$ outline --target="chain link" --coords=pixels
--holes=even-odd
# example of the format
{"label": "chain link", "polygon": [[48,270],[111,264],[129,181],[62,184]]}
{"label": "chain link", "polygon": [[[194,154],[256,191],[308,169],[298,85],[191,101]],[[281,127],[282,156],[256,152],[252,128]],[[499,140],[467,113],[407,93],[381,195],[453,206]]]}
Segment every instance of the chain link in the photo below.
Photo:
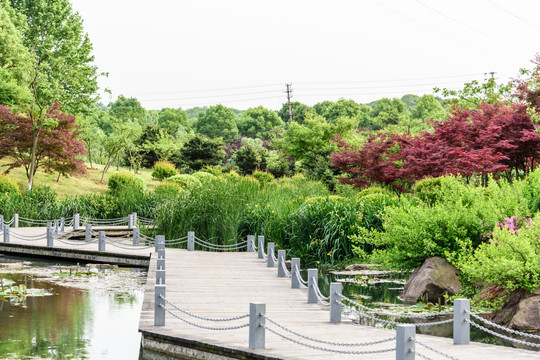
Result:
{"label": "chain link", "polygon": [[339,295],[348,302],[357,306],[367,311],[372,312],[378,315],[382,316],[386,316],[398,318],[427,318],[444,315],[448,314],[453,313],[453,309],[449,309],[444,311],[435,313],[419,314],[399,314],[383,312],[376,309],[370,308],[359,303],[353,300],[342,294]]}
{"label": "chain link", "polygon": [[264,328],[270,332],[284,339],[305,347],[311,348],[317,350],[337,353],[346,354],[366,354],[381,353],[395,351],[395,348],[384,349],[376,350],[370,350],[360,351],[346,350],[334,349],[326,348],[305,343],[289,337],[274,330],[270,328],[263,324],[259,324]]}
{"label": "chain link", "polygon": [[417,355],[422,358],[428,360],[435,360],[431,358],[416,351],[413,351],[414,354]]}
{"label": "chain link", "polygon": [[301,276],[300,273],[300,268],[299,270],[298,265],[295,264],[295,272],[297,277],[301,284],[305,285],[306,286],[308,285],[307,281],[304,281]]}
{"label": "chain link", "polygon": [[466,310],[467,313],[472,317],[483,322],[484,323],[493,327],[513,334],[531,338],[536,339],[540,339],[540,336],[538,335],[531,334],[522,332],[508,328],[505,327],[492,322],[476,314],[470,312],[470,311]]}
{"label": "chain link", "polygon": [[414,339],[415,343],[440,355],[449,359],[454,360],[459,360],[459,359],[452,356],[444,353],[426,344],[421,342],[416,339]]}
{"label": "chain link", "polygon": [[353,308],[342,303],[343,306],[350,311],[355,313],[359,315],[361,317],[367,318],[375,321],[391,325],[396,325],[401,324],[394,321],[387,320],[378,318],[368,314],[362,312],[357,309]]}
{"label": "chain link", "polygon": [[209,318],[200,316],[189,312],[185,310],[180,308],[176,305],[161,295],[160,294],[160,298],[175,309],[183,313],[201,320],[210,321],[221,322],[225,322],[238,320],[249,317],[249,314],[242,315],[234,317],[228,318]]}
{"label": "chain link", "polygon": [[177,319],[182,321],[190,325],[204,329],[210,330],[221,331],[234,330],[249,327],[249,323],[244,324],[236,326],[226,327],[213,327],[197,324],[182,318],[177,315],[171,311],[161,304],[160,303],[160,307],[161,307],[171,315]]}
{"label": "chain link", "polygon": [[323,340],[318,339],[307,336],[294,331],[280,324],[263,314],[262,316],[271,323],[275,325],[285,331],[310,341],[336,346],[366,346],[373,345],[381,343],[389,342],[390,341],[395,340],[395,337],[369,342],[357,343],[345,343],[335,342]]}
{"label": "chain link", "polygon": [[540,348],[540,344],[536,343],[533,343],[516,339],[500,334],[494,331],[488,329],[470,320],[467,320],[470,324],[487,333],[500,338],[503,339],[516,343],[533,347]]}
{"label": "chain link", "polygon": [[286,261],[282,261],[281,263],[281,267],[285,275],[285,276],[290,278],[292,276],[291,273],[291,271],[290,273],[286,267],[285,262]]}

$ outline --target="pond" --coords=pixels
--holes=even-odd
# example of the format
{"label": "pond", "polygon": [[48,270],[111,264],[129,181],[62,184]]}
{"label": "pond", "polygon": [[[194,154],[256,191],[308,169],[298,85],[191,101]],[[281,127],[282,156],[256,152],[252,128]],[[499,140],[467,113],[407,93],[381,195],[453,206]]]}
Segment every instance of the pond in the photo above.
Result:
{"label": "pond", "polygon": [[0,297],[0,358],[27,359],[138,359],[140,347],[140,335],[137,330],[143,298],[146,272],[140,269],[92,269],[80,267],[76,264],[10,257],[0,255],[0,263],[24,263],[24,268],[0,268],[0,278],[9,279],[36,292],[38,296]]}

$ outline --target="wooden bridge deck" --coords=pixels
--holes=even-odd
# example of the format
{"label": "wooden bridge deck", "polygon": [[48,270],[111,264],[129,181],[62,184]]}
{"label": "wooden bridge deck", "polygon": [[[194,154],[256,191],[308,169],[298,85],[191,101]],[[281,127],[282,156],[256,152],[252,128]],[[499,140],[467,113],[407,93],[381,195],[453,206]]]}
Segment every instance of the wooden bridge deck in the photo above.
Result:
{"label": "wooden bridge deck", "polygon": [[[330,324],[328,309],[318,304],[308,304],[306,289],[290,289],[290,278],[277,278],[277,268],[267,268],[265,261],[258,259],[256,253],[222,253],[168,249],[166,251],[166,298],[179,307],[200,316],[220,318],[248,314],[251,301],[265,303],[267,316],[292,330],[315,338],[338,342],[365,342],[383,339],[395,336],[395,331],[354,324],[344,315],[341,324]],[[266,331],[266,348],[262,350],[251,350],[248,346],[248,328],[224,331],[202,329],[188,324],[166,313],[166,326],[154,326],[154,294],[156,259],[153,249],[136,250],[117,248],[107,244],[106,253],[112,256],[150,257],[148,277],[139,328],[143,336],[143,346],[165,352],[180,353],[186,358],[225,359],[395,359],[395,352],[361,355],[332,353],[309,348],[293,343]],[[461,360],[502,359],[523,360],[540,359],[540,352],[476,343],[465,345],[452,345],[452,339],[417,334],[417,339],[443,352]],[[3,244],[0,236],[0,253],[15,246],[46,251],[46,242],[33,242],[11,239],[10,244]],[[247,323],[248,319],[219,323],[200,320],[186,315],[178,311],[173,312],[193,323],[214,327],[232,326]],[[370,350],[396,347],[394,341],[366,347],[339,348],[343,350]],[[77,251],[81,246],[63,244],[57,241],[54,246],[59,251]],[[43,233],[44,228],[11,229],[26,235]],[[417,351],[433,359],[444,358],[416,344]],[[97,253],[97,243],[84,246],[91,255]],[[321,343],[314,346],[338,348]],[[268,327],[284,332],[267,322]]]}

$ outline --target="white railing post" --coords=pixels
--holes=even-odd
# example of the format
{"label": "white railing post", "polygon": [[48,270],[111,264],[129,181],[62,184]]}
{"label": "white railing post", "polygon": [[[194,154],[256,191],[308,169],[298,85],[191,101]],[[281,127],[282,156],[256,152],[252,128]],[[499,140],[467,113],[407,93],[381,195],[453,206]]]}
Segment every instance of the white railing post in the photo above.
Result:
{"label": "white railing post", "polygon": [[165,258],[165,236],[163,235],[157,235],[155,239],[156,243],[156,249],[158,257],[159,258]]}
{"label": "white railing post", "polygon": [[278,267],[277,276],[280,277],[286,277],[285,271],[284,268],[285,267],[286,251],[284,250],[278,250]]}
{"label": "white railing post", "polygon": [[138,227],[134,227],[136,228],[133,228],[133,235],[132,233],[133,241],[133,245],[139,245],[140,243],[140,229]]}
{"label": "white railing post", "polygon": [[274,258],[274,254],[275,244],[272,242],[271,242],[267,244],[267,267],[274,267],[275,265]]}
{"label": "white railing post", "polygon": [[65,231],[65,217],[61,217],[60,220],[60,232],[64,233]]}
{"label": "white railing post", "polygon": [[411,324],[400,324],[396,326],[396,360],[415,360],[415,333],[416,329],[415,325]]}
{"label": "white railing post", "polygon": [[469,312],[470,310],[470,303],[469,299],[454,299],[453,334],[454,344],[459,345],[464,345],[469,344],[470,340],[470,322],[469,324],[470,316]]}
{"label": "white railing post", "polygon": [[260,235],[259,237],[258,235],[258,258],[260,259],[264,259],[264,236]]}
{"label": "white railing post", "polygon": [[316,269],[308,269],[308,303],[317,303],[318,301],[315,286],[318,286],[318,270]]}
{"label": "white railing post", "polygon": [[298,273],[298,277],[296,275],[297,271],[300,271],[300,258],[292,258],[291,261],[291,288],[300,288],[300,282],[298,278],[299,277],[301,276]]}
{"label": "white railing post", "polygon": [[130,214],[128,216],[128,229],[133,229],[133,216],[134,215]]}
{"label": "white railing post", "polygon": [[59,230],[59,221],[58,219],[54,219],[54,233],[57,234],[58,234]]}
{"label": "white railing post", "polygon": [[166,295],[166,284],[155,284],[155,295],[154,302],[155,306],[154,317],[154,326],[165,326],[165,308],[164,310],[165,303],[164,299]]}
{"label": "white railing post", "polygon": [[19,214],[17,213],[13,215],[13,226],[14,228],[18,228],[19,226]]}
{"label": "white railing post", "polygon": [[4,227],[3,234],[3,239],[4,243],[9,243],[10,241],[10,227],[9,225],[5,225]]}
{"label": "white railing post", "polygon": [[53,247],[54,243],[53,242],[53,230],[51,222],[47,222],[46,234],[47,242],[47,247]]}
{"label": "white railing post", "polygon": [[80,215],[77,213],[73,215],[73,230],[76,231],[79,229],[80,225]]}
{"label": "white railing post", "polygon": [[2,215],[0,215],[0,231],[3,231],[4,223],[4,216]]}
{"label": "white railing post", "polygon": [[255,243],[254,244],[255,239],[254,235],[247,235],[247,252],[253,252],[255,251],[254,247]]}
{"label": "white railing post", "polygon": [[194,251],[195,239],[195,234],[193,231],[189,231],[188,233],[187,244],[187,250],[190,251]]}
{"label": "white railing post", "polygon": [[165,273],[165,269],[159,268],[157,268],[156,273],[156,284],[165,284],[165,279],[166,275]]}
{"label": "white railing post", "polygon": [[85,229],[85,240],[86,242],[90,242],[92,238],[92,225],[90,224],[86,224]]}
{"label": "white railing post", "polygon": [[106,248],[105,241],[105,232],[103,231],[99,231],[98,234],[98,251],[102,252],[105,251],[105,246]]}
{"label": "white railing post", "polygon": [[330,323],[341,323],[341,314],[342,306],[341,301],[342,287],[342,283],[338,282],[332,282],[330,285]]}
{"label": "white railing post", "polygon": [[262,326],[266,324],[265,323],[266,304],[262,303],[250,303],[249,318],[249,349],[265,349],[265,328]]}
{"label": "white railing post", "polygon": [[135,211],[132,215],[132,217],[133,227],[137,227],[137,214]]}

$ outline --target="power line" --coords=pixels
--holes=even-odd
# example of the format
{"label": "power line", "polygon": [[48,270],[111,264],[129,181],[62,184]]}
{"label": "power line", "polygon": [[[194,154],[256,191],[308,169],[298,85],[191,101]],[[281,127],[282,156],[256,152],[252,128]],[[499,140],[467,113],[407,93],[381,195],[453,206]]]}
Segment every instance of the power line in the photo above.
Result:
{"label": "power line", "polygon": [[301,82],[301,84],[330,84],[328,85],[335,84],[341,84],[364,83],[377,83],[396,82],[411,81],[432,80],[452,78],[456,78],[480,76],[483,74],[481,73],[474,73],[470,74],[456,75],[451,75],[431,77],[408,78],[402,79],[395,79],[373,80],[352,81],[332,82]]}
{"label": "power line", "polygon": [[538,30],[540,30],[540,27],[537,26],[537,24],[531,22],[511,12],[499,4],[492,0],[487,0],[492,6],[496,7],[500,10],[523,22],[533,27]]}

